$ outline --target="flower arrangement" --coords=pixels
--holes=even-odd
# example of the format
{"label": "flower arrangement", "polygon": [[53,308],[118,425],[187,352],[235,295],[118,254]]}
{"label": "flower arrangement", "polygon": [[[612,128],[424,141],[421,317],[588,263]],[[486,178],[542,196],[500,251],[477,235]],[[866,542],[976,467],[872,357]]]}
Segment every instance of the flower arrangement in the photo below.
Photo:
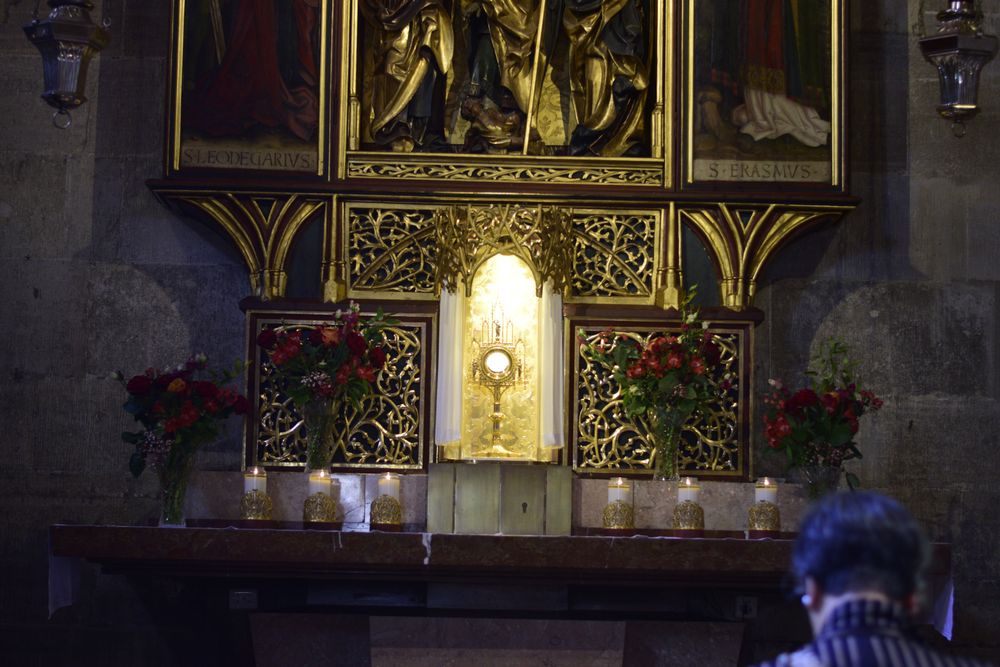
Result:
{"label": "flower arrangement", "polygon": [[176,368],[158,369],[150,368],[126,381],[119,370],[111,375],[126,388],[128,399],[123,407],[144,428],[135,432],[122,432],[122,440],[135,446],[129,461],[129,470],[137,478],[147,466],[158,472],[164,494],[164,523],[182,523],[181,512],[187,479],[198,447],[218,436],[219,422],[234,414],[241,415],[248,413],[249,405],[245,397],[225,386],[242,373],[243,367],[240,363],[232,370],[216,372],[207,370],[207,358],[200,353]]}
{"label": "flower arrangement", "polygon": [[[696,293],[692,289],[682,305],[680,333],[654,336],[645,343],[625,335],[606,331],[599,333],[593,341],[588,341],[581,330],[578,334],[582,354],[587,358],[608,368],[620,388],[623,407],[629,417],[646,417],[651,427],[656,449],[656,472],[658,477],[671,478],[676,475],[676,458],[681,429],[692,414],[718,398],[717,389],[709,379],[714,368],[719,364],[721,353],[705,323],[699,322],[698,311],[689,307]],[[724,379],[721,388],[724,392],[729,389],[729,379]]]}
{"label": "flower arrangement", "polygon": [[[772,450],[784,451],[789,467],[806,469],[814,467],[834,469],[838,475],[844,461],[863,457],[853,438],[858,433],[860,417],[870,411],[878,411],[884,402],[867,389],[859,389],[855,377],[855,365],[848,359],[848,349],[841,341],[828,340],[822,350],[813,360],[807,373],[811,385],[793,392],[779,380],[771,379],[772,392],[765,397],[764,434]],[[846,474],[850,488],[857,486],[858,480],[854,474]]]}
{"label": "flower arrangement", "polygon": [[361,320],[359,304],[352,302],[346,310],[337,310],[333,321],[310,330],[282,330],[265,329],[258,336],[257,343],[267,354],[277,379],[286,395],[302,410],[307,432],[307,466],[311,469],[327,468],[332,454],[328,443],[333,421],[334,406],[343,399],[355,405],[370,392],[380,370],[385,366],[387,355],[381,344],[383,329],[396,321],[386,317],[380,308],[375,316],[365,321]]}

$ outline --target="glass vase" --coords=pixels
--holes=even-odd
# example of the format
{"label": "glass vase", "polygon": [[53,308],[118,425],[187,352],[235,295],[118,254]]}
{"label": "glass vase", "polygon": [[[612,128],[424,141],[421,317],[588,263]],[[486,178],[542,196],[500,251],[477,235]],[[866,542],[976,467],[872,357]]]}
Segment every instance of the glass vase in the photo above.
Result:
{"label": "glass vase", "polygon": [[646,414],[651,427],[650,435],[653,443],[654,471],[653,479],[665,481],[679,481],[678,457],[681,427],[677,420],[664,410],[651,410]]}
{"label": "glass vase", "polygon": [[828,494],[836,492],[839,488],[843,473],[843,469],[839,466],[805,465],[798,468],[801,480],[805,485],[808,496],[811,500],[817,500]]}
{"label": "glass vase", "polygon": [[302,412],[306,444],[306,471],[329,470],[332,462],[335,415],[335,402],[331,400],[316,400],[305,405]]}
{"label": "glass vase", "polygon": [[183,442],[175,442],[172,446],[169,454],[158,472],[160,484],[161,510],[159,525],[163,527],[184,527],[186,522],[184,510],[185,497],[195,457],[195,447]]}

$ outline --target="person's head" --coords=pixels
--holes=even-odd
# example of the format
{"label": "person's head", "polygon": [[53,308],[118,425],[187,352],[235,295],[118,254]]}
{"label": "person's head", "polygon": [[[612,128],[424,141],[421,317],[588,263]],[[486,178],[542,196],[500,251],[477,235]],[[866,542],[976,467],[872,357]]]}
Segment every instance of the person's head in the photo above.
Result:
{"label": "person's head", "polygon": [[813,626],[821,626],[829,609],[824,603],[851,595],[872,595],[903,603],[912,610],[929,558],[929,545],[919,525],[906,509],[892,498],[870,492],[832,494],[816,504],[803,520],[793,552],[793,573],[806,591],[803,601],[813,618]]}

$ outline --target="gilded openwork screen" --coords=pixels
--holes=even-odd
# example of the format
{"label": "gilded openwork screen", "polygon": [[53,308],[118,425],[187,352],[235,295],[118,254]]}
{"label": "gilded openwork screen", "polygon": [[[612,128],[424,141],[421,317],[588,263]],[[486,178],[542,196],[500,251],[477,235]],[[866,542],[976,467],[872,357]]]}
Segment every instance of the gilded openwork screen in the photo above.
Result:
{"label": "gilded openwork screen", "polygon": [[438,249],[435,242],[436,230],[434,219],[438,207],[400,206],[349,204],[344,209],[347,243],[349,286],[352,293],[368,297],[382,293],[402,293],[432,297],[435,292]]}
{"label": "gilded openwork screen", "polygon": [[[429,381],[427,373],[429,334],[427,318],[400,317],[400,323],[385,329],[383,346],[387,353],[386,365],[378,378],[375,390],[356,407],[345,404],[336,420],[333,469],[420,469],[424,467],[427,435],[426,421]],[[306,447],[302,416],[272,377],[272,369],[266,355],[257,350],[252,371],[252,385],[256,402],[255,418],[248,429],[247,464],[281,467],[296,467],[304,464]],[[251,333],[254,338],[264,329],[283,330],[308,330],[322,323],[322,317],[307,318],[301,314],[291,318],[279,318],[266,313],[250,313]]]}
{"label": "gilded openwork screen", "polygon": [[[713,326],[714,340],[722,350],[721,363],[710,380],[717,391],[717,400],[708,411],[693,414],[683,428],[678,469],[707,478],[747,478],[749,474],[748,451],[748,389],[745,385],[748,372],[749,327]],[[652,473],[652,447],[649,424],[642,418],[632,419],[625,414],[621,400],[620,389],[608,370],[581,355],[574,339],[570,349],[573,362],[573,392],[570,397],[572,425],[575,431],[573,450],[574,469],[583,473]],[[594,340],[597,334],[610,328],[613,333],[645,344],[651,337],[680,330],[674,327],[634,324],[625,322],[601,324],[580,322],[572,330],[582,329],[589,339]]]}
{"label": "gilded openwork screen", "polygon": [[572,238],[574,250],[574,263],[570,300],[608,302],[620,303],[627,300],[650,301],[653,294],[653,278],[658,260],[657,252],[661,215],[659,211],[622,211],[593,209],[589,210],[572,210]]}

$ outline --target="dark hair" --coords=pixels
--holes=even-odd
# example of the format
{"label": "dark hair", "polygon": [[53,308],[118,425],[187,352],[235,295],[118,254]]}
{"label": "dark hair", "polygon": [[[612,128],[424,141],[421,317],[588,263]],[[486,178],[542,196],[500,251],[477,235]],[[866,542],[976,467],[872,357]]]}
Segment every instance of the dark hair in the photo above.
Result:
{"label": "dark hair", "polygon": [[825,592],[833,595],[866,590],[880,591],[894,600],[902,600],[920,587],[929,558],[929,545],[920,527],[910,513],[894,499],[871,492],[844,492],[828,496],[813,507],[803,521],[793,552],[793,571],[800,583],[807,577],[813,578]]}

